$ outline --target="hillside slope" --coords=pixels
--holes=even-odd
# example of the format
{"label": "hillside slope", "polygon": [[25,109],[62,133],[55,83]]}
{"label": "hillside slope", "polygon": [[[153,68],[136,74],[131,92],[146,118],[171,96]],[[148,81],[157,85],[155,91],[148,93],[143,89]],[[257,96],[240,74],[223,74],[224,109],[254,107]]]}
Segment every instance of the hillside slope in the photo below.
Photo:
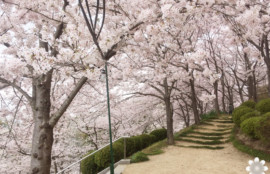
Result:
{"label": "hillside slope", "polygon": [[[210,121],[206,124],[202,125],[188,133],[188,134],[177,139],[175,146],[170,146],[164,149],[165,153],[153,156],[149,156],[150,160],[146,162],[132,164],[127,166],[122,174],[145,174],[143,173],[152,174],[199,174],[241,174],[247,173],[246,168],[249,160],[253,160],[255,158],[239,151],[233,147],[232,143],[228,141],[230,135],[230,131],[233,125],[230,121],[230,116],[223,116],[219,118]],[[270,167],[270,163],[266,162],[266,166]]]}

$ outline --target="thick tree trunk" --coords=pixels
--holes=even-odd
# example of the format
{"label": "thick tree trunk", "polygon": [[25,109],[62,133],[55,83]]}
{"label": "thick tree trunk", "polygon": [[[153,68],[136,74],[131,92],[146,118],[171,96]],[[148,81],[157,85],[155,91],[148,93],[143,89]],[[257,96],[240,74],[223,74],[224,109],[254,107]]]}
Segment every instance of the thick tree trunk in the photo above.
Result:
{"label": "thick tree trunk", "polygon": [[193,111],[194,115],[195,124],[199,124],[200,121],[199,116],[198,110],[197,107],[197,102],[195,89],[194,80],[190,79],[191,94],[192,106]]}
{"label": "thick tree trunk", "polygon": [[218,114],[220,113],[219,105],[218,96],[218,81],[215,81],[213,85],[214,85],[214,92],[216,97],[214,101],[215,103],[215,109]]}
{"label": "thick tree trunk", "polygon": [[53,142],[53,129],[72,101],[87,80],[87,77],[82,77],[64,102],[55,114],[50,115],[50,106],[51,108],[50,97],[51,84],[53,69],[46,74],[41,75],[33,79],[32,98],[31,106],[33,111],[34,121],[34,128],[32,142],[31,162],[30,171],[31,174],[50,174],[51,162],[51,154]]}
{"label": "thick tree trunk", "polygon": [[30,174],[49,174],[51,165],[51,153],[53,141],[53,128],[49,125],[50,113],[50,105],[51,107],[50,98],[51,81],[52,75],[52,71],[50,71],[45,75],[39,76],[33,80],[33,95],[34,99],[32,104],[33,108],[34,116],[34,127],[32,143],[31,164],[31,169]]}
{"label": "thick tree trunk", "polygon": [[169,90],[167,79],[166,77],[164,80],[163,86],[164,84],[165,93],[164,98],[166,109],[166,113],[167,129],[167,143],[168,145],[172,145],[174,144],[173,127],[173,108],[170,100],[171,90]]}

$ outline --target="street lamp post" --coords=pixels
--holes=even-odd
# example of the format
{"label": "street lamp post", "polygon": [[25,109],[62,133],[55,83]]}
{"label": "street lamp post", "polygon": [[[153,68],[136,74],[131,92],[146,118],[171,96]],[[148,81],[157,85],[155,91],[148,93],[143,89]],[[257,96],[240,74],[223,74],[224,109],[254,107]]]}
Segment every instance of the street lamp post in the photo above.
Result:
{"label": "street lamp post", "polygon": [[[105,72],[106,80],[107,100],[108,112],[109,126],[110,146],[110,154],[111,158],[110,171],[111,174],[114,174],[114,160],[113,156],[112,139],[111,127],[110,108],[109,88],[108,81],[107,61],[111,57],[105,57],[104,54],[101,49],[98,42],[98,39],[103,28],[103,26],[105,19],[106,0],[102,0],[102,4],[100,0],[96,0],[97,4],[95,8],[96,12],[96,16],[95,17],[91,15],[91,12],[89,6],[88,0],[85,0],[85,4],[86,8],[85,9],[82,3],[82,0],[79,0],[79,6],[82,12],[84,18],[86,22],[86,25],[88,29],[89,30],[95,45],[96,45],[99,52],[100,52],[101,56],[105,60]],[[98,24],[98,26],[100,22],[100,27],[101,28],[97,29],[96,24]],[[99,15],[100,10],[104,11],[103,12],[103,13]],[[101,17],[101,22],[99,21],[100,19]],[[103,71],[102,74],[104,74]]]}
{"label": "street lamp post", "polygon": [[110,145],[110,155],[111,159],[110,168],[110,173],[113,174],[114,174],[114,159],[113,154],[112,139],[111,124],[110,108],[110,102],[109,91],[108,76],[107,61],[105,61],[105,69],[106,83],[107,99],[108,115],[109,125],[109,129]]}

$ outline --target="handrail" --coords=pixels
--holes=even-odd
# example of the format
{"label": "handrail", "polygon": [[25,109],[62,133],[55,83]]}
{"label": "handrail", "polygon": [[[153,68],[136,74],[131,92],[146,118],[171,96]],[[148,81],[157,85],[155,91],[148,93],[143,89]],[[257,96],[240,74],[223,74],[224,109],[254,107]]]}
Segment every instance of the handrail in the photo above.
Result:
{"label": "handrail", "polygon": [[[103,147],[99,149],[84,157],[68,166],[57,173],[58,174],[59,174],[65,171],[73,166],[78,163],[90,156],[94,154],[104,148],[108,146],[109,145],[111,144],[109,143],[103,146]],[[120,137],[117,139],[112,142],[114,142],[120,139],[125,138],[131,138],[128,136],[123,136],[121,137]]]}

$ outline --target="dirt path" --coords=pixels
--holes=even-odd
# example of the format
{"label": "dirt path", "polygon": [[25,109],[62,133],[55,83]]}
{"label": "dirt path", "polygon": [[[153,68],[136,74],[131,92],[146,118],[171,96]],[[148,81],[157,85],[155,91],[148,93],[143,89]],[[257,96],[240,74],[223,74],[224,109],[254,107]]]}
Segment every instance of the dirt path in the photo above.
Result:
{"label": "dirt path", "polygon": [[[165,153],[158,155],[153,156],[149,156],[149,161],[145,162],[132,164],[127,166],[122,174],[247,174],[246,169],[249,160],[253,160],[254,158],[246,154],[241,152],[233,147],[232,143],[224,143],[218,146],[224,147],[223,149],[215,150],[200,148],[201,149],[195,148],[174,146],[170,146],[164,149]],[[203,146],[196,143],[183,141],[179,141],[175,144],[179,145],[190,146],[190,145]],[[214,128],[213,126],[208,126],[208,125],[197,131],[202,130],[205,132],[205,128],[209,130]],[[186,137],[184,139],[199,140],[199,138],[192,138]],[[223,123],[214,123],[214,124],[215,128],[219,125]],[[264,164],[270,168],[270,163]],[[265,174],[270,174],[268,170]],[[196,135],[196,132],[191,134]],[[226,138],[229,136],[222,136]]]}

